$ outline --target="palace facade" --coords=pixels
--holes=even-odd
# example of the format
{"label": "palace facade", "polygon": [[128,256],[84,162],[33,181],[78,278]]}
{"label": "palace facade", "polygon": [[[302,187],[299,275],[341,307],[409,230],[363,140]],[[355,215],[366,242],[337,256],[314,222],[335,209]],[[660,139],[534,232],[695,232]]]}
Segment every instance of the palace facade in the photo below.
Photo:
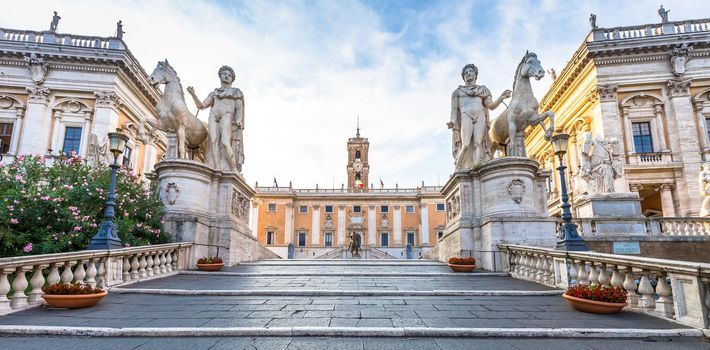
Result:
{"label": "palace facade", "polygon": [[[568,153],[564,157],[572,198],[582,193],[581,167],[582,145],[586,137],[599,137],[616,146],[608,148],[621,165],[621,171],[614,183],[615,192],[636,192],[640,196],[643,215],[671,217],[697,216],[703,199],[698,181],[701,166],[710,155],[710,19],[701,19],[611,28],[593,28],[556,79],[540,103],[540,111],[552,110],[555,114],[555,125],[558,131],[571,135]],[[529,155],[549,170],[554,170],[558,162],[550,143],[543,138],[543,129],[536,127],[527,130],[526,146]],[[556,170],[548,185],[548,206],[551,214],[560,215],[559,176]]]}
{"label": "palace facade", "polygon": [[445,223],[445,205],[439,186],[424,186],[413,188],[375,188],[369,181],[369,140],[360,136],[359,129],[356,136],[347,141],[348,162],[346,167],[348,183],[339,189],[296,189],[291,187],[261,187],[257,185],[252,208],[252,229],[261,244],[284,258],[343,258],[353,235],[360,235],[363,258],[418,258],[429,251],[443,234]]}
{"label": "palace facade", "polygon": [[113,157],[108,150],[108,133],[120,129],[130,137],[119,162],[142,175],[152,171],[154,164],[164,155],[166,142],[164,134],[153,129],[146,121],[155,118],[155,104],[161,93],[148,82],[146,73],[119,36],[97,37],[60,33],[55,30],[45,31],[34,31],[0,28],[0,153],[4,162],[12,162],[17,155],[26,154],[53,155],[75,153],[90,161],[113,162]]}

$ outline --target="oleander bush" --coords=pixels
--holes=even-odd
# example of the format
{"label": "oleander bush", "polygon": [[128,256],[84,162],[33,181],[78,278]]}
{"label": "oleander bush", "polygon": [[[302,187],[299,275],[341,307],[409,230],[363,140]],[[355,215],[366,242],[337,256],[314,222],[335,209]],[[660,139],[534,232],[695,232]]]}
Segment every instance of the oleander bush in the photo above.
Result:
{"label": "oleander bush", "polygon": [[[0,257],[66,252],[86,249],[90,240],[96,233],[104,215],[104,208],[107,198],[111,170],[107,165],[89,166],[77,155],[56,157],[53,161],[37,155],[33,156],[20,156],[11,164],[0,163]],[[154,190],[148,189],[135,173],[129,169],[121,167],[117,178],[115,215],[119,236],[123,243],[133,246],[164,243],[170,241],[162,228],[163,205]]]}
{"label": "oleander bush", "polygon": [[627,291],[620,287],[593,285],[586,286],[582,285],[574,285],[576,286],[569,287],[565,293],[567,295],[583,299],[611,303],[622,303],[626,302],[627,296]]}

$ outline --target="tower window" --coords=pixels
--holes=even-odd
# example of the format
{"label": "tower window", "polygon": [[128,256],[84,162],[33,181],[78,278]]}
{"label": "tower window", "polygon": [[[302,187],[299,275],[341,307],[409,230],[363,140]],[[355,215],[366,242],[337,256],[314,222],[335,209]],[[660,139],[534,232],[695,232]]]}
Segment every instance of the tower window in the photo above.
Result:
{"label": "tower window", "polygon": [[355,153],[355,159],[361,159],[361,154],[359,150],[358,149]]}

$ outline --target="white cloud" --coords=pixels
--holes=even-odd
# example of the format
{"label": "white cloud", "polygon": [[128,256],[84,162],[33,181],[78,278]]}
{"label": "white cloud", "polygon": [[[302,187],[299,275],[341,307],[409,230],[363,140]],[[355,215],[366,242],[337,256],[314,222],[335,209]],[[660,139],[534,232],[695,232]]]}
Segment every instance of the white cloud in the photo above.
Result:
{"label": "white cloud", "polygon": [[[433,3],[425,13],[403,12],[402,26],[389,33],[383,15],[356,1],[222,3],[202,1],[34,1],[31,12],[23,0],[4,4],[0,27],[44,30],[49,24],[52,9],[61,13],[60,32],[105,36],[112,34],[117,20],[122,18],[129,48],[149,73],[158,61],[168,57],[185,86],[192,85],[202,97],[218,85],[216,69],[228,63],[238,72],[236,84],[246,95],[245,176],[249,182],[270,185],[275,174],[281,186],[292,180],[296,187],[328,187],[345,182],[346,140],[354,135],[356,115],[360,115],[363,136],[370,139],[371,182],[378,183],[380,176],[387,186],[413,187],[423,180],[429,184],[444,183],[453,167],[450,149],[450,132],[444,127],[449,117],[450,94],[460,82],[460,68],[472,61],[480,68],[479,80],[497,94],[510,87],[517,62],[527,49],[537,52],[545,68],[554,67],[559,72],[588,32],[588,13],[597,13],[600,27],[658,22],[656,1],[607,3],[598,1],[583,1],[572,5],[561,0],[448,2]],[[708,8],[695,1],[673,1],[671,19],[704,18]],[[551,82],[548,78],[533,84],[539,99]]]}

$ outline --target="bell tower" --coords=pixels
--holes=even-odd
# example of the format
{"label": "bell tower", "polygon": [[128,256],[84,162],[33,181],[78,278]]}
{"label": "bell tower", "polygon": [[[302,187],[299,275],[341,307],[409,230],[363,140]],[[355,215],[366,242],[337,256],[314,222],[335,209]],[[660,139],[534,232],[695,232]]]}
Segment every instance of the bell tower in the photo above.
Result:
{"label": "bell tower", "polygon": [[352,192],[367,192],[369,184],[369,168],[368,155],[369,143],[368,139],[360,136],[359,117],[356,134],[355,138],[349,138],[347,143],[348,159],[347,167],[348,181],[348,190]]}

